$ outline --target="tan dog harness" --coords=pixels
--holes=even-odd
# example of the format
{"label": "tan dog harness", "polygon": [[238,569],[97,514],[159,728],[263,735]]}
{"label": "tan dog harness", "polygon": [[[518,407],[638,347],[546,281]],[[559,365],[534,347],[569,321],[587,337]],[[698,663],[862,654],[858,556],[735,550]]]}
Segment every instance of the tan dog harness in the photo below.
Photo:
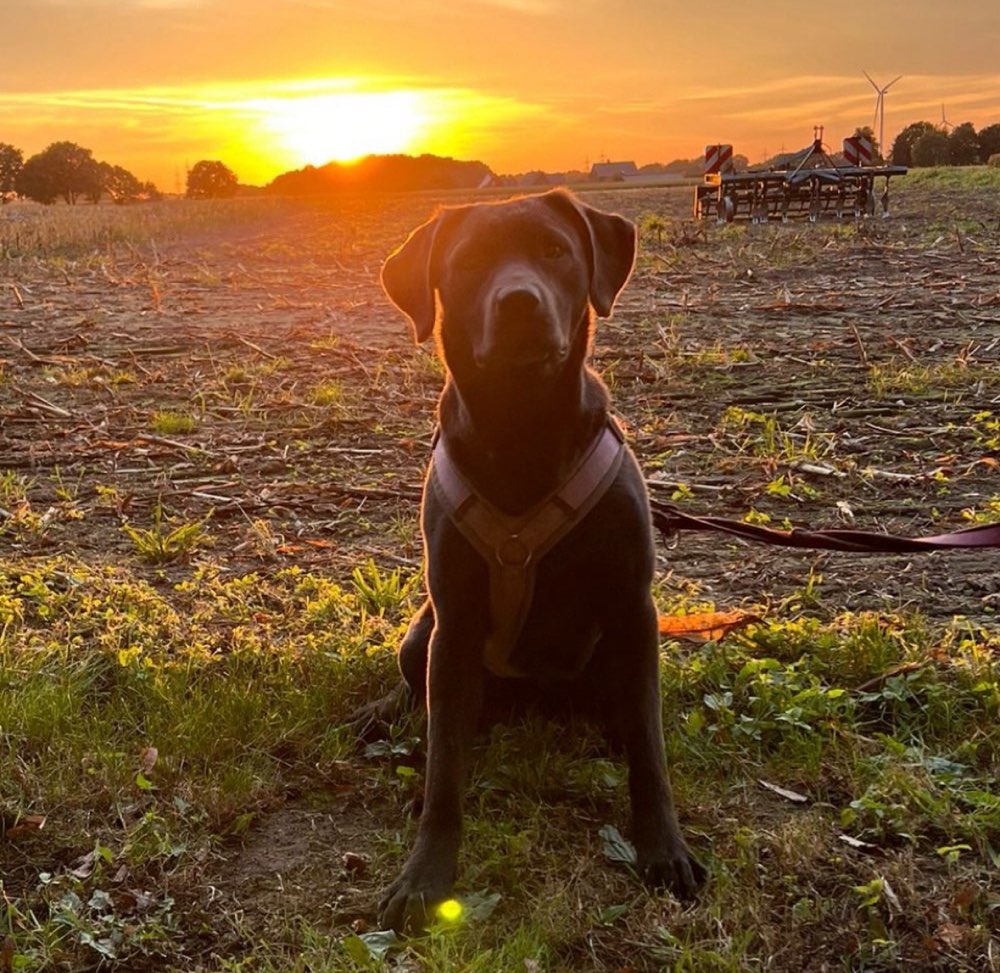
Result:
{"label": "tan dog harness", "polygon": [[477,493],[462,474],[439,436],[434,446],[428,479],[455,525],[489,565],[491,626],[484,652],[484,664],[494,674],[507,677],[523,675],[509,661],[532,603],[537,562],[592,510],[617,476],[625,451],[622,431],[610,417],[572,473],[550,496],[523,515],[513,516],[503,513]]}

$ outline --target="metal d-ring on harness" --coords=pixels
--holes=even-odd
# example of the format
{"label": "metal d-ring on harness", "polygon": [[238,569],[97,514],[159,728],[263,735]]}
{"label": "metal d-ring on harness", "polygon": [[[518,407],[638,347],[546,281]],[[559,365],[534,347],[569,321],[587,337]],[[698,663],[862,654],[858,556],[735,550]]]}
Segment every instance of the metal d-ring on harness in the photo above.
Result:
{"label": "metal d-ring on harness", "polygon": [[522,676],[509,661],[531,605],[537,564],[601,499],[619,472],[625,450],[622,431],[610,417],[570,476],[543,501],[523,515],[512,516],[499,511],[473,489],[450,456],[441,437],[436,438],[428,480],[456,526],[489,565],[491,628],[484,651],[484,665],[499,676]]}

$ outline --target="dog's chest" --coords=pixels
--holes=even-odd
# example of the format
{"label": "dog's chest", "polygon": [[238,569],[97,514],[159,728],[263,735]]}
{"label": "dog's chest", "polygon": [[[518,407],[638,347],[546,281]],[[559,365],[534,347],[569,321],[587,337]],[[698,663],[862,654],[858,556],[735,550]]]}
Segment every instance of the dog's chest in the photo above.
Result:
{"label": "dog's chest", "polygon": [[524,677],[544,681],[575,679],[582,674],[591,660],[602,635],[602,628],[595,614],[579,599],[565,598],[558,602],[538,596],[537,591],[533,603],[509,660],[511,667]]}

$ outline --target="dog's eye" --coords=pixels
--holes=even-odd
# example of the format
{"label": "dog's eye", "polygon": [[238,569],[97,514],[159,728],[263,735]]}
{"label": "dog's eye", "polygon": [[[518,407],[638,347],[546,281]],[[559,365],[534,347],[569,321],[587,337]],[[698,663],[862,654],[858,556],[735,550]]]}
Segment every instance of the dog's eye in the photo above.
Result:
{"label": "dog's eye", "polygon": [[546,259],[558,259],[562,257],[567,253],[566,249],[562,244],[556,243],[549,243],[544,246],[543,255]]}

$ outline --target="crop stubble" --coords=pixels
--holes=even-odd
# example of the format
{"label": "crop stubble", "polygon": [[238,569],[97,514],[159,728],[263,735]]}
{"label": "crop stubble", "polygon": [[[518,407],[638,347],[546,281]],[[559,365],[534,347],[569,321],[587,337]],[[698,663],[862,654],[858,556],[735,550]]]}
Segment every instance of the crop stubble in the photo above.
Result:
{"label": "crop stubble", "polygon": [[[69,255],[13,257],[0,263],[3,467],[24,477],[26,506],[6,509],[4,545],[24,556],[71,552],[96,561],[133,553],[120,523],[148,526],[157,503],[180,523],[213,514],[206,528],[228,572],[305,562],[343,575],[365,558],[414,568],[420,561],[415,515],[441,374],[425,350],[417,350],[376,282],[380,261],[439,201],[416,195],[277,204],[249,202],[242,219],[147,242],[111,244]],[[724,229],[685,224],[689,189],[599,190],[587,199],[639,220],[653,212],[669,220],[662,242],[646,233],[638,268],[612,319],[596,327],[595,356],[657,492],[681,492],[697,510],[823,527],[845,522],[915,534],[961,527],[964,509],[987,515],[1000,490],[996,441],[982,412],[1000,413],[1000,207],[987,189],[960,195],[901,189],[892,221],[843,227],[796,225]],[[759,603],[797,589],[818,572],[828,610],[913,607],[932,617],[985,620],[997,610],[1000,578],[993,555],[974,552],[900,558],[791,553],[687,534],[664,560],[667,583],[719,604]],[[165,411],[194,419],[191,432],[161,433],[154,417]]]}

